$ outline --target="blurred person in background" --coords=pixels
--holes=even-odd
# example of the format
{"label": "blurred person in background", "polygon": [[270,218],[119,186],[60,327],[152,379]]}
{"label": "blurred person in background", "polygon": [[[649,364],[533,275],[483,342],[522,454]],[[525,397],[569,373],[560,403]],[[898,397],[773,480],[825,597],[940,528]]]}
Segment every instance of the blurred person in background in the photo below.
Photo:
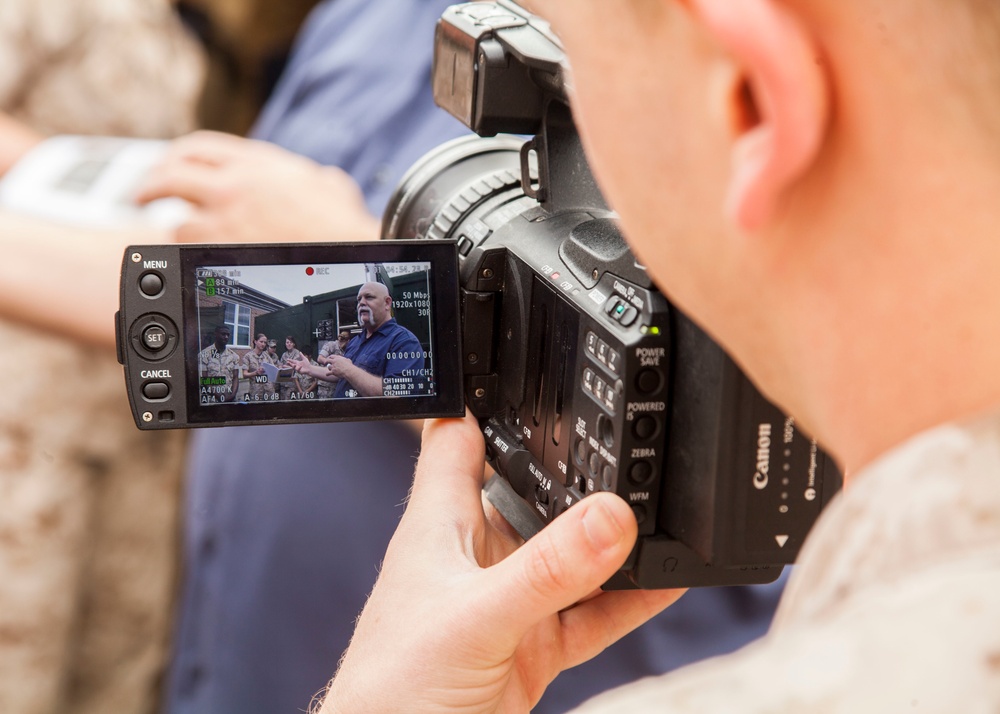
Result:
{"label": "blurred person in background", "polygon": [[[154,711],[170,633],[170,610],[177,574],[175,544],[184,435],[137,432],[121,387],[121,369],[110,349],[76,339],[97,323],[110,330],[112,313],[92,311],[89,294],[95,286],[84,266],[86,253],[102,243],[124,246],[137,236],[132,232],[74,231],[70,240],[65,227],[0,210],[0,341],[16,350],[19,359],[9,364],[0,405],[0,710],[6,714],[106,714],[140,714]],[[203,72],[201,50],[177,21],[167,0],[2,0],[0,10],[0,176],[49,134],[92,134],[168,138],[192,131]],[[48,330],[60,321],[66,329]]]}

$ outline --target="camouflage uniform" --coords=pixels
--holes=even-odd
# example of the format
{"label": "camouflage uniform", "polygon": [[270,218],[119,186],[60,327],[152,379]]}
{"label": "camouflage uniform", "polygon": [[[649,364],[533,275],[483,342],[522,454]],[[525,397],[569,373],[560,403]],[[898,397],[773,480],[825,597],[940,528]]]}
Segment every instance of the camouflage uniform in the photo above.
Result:
{"label": "camouflage uniform", "polygon": [[207,395],[215,397],[215,401],[225,401],[230,391],[238,386],[232,384],[234,371],[239,369],[240,361],[238,354],[228,346],[220,353],[213,344],[201,351],[198,356],[200,377],[225,377],[225,390],[211,388]]}
{"label": "camouflage uniform", "polygon": [[266,376],[255,374],[264,362],[269,362],[266,351],[258,354],[254,349],[245,354],[241,364],[244,376],[248,378],[249,382],[247,393],[247,401],[262,401],[267,399],[267,386],[271,387],[269,394],[273,394],[273,385],[266,381]]}
{"label": "camouflage uniform", "polygon": [[[305,374],[297,374],[296,377],[298,384],[301,389],[301,394],[303,395],[311,390],[314,385],[316,385],[319,380],[311,375]],[[319,367],[319,363],[314,359],[310,359],[309,361],[311,365]],[[322,382],[319,383],[322,387]]]}
{"label": "camouflage uniform", "polygon": [[[264,393],[268,399],[276,399],[275,394],[277,394],[277,385],[273,382],[269,382],[264,385]],[[269,352],[265,352],[262,357],[276,367],[277,367],[279,362],[277,353],[273,354]]]}
{"label": "camouflage uniform", "polygon": [[[338,340],[333,340],[324,343],[320,351],[319,356],[328,358],[337,355],[343,355],[343,351],[340,346]],[[320,381],[317,390],[317,397],[323,399],[328,399],[332,398],[336,387],[335,383]]]}
{"label": "camouflage uniform", "polygon": [[[66,337],[23,326],[25,316],[15,310],[0,319],[0,341],[31,357],[34,374],[58,374],[63,385],[73,385],[71,399],[38,380],[5,379],[0,408],[0,713],[136,714],[153,710],[159,697],[170,641],[179,558],[177,532],[185,446],[182,432],[136,430],[122,384],[122,369],[114,356]],[[0,21],[0,109],[46,134],[86,134],[169,138],[196,129],[195,111],[203,77],[201,49],[173,14],[168,0],[61,0],[1,0]],[[30,250],[36,227],[23,216],[0,211],[0,233],[22,236],[25,251]],[[39,256],[39,272],[45,262],[70,255]]]}
{"label": "camouflage uniform", "polygon": [[[296,347],[283,353],[280,359],[279,365],[283,367],[288,367],[292,361],[301,359],[302,354]],[[290,378],[287,382],[279,383],[281,398],[283,400],[287,400],[291,398],[291,394],[296,390],[294,380]]]}

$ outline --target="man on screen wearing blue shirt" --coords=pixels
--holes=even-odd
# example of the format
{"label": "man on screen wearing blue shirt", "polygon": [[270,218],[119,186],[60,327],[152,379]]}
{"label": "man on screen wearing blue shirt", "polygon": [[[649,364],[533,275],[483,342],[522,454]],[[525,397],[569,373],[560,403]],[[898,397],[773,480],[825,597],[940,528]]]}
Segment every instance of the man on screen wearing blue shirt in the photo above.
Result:
{"label": "man on screen wearing blue shirt", "polygon": [[325,380],[338,382],[333,398],[380,397],[386,394],[385,380],[400,380],[388,389],[391,394],[405,396],[406,389],[401,386],[406,377],[417,374],[424,366],[422,347],[413,333],[396,322],[392,315],[392,299],[386,286],[381,283],[369,282],[362,285],[357,296],[357,316],[363,332],[353,337],[344,350],[344,354],[330,356],[326,370],[302,361],[297,362],[296,370]]}

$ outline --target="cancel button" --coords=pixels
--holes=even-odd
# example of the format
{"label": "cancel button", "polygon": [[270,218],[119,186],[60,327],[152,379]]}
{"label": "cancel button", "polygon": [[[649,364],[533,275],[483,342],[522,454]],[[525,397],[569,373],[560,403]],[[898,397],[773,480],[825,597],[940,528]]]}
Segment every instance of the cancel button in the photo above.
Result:
{"label": "cancel button", "polygon": [[170,385],[164,382],[155,381],[144,384],[142,388],[142,392],[145,399],[150,400],[161,400],[166,399],[170,393]]}

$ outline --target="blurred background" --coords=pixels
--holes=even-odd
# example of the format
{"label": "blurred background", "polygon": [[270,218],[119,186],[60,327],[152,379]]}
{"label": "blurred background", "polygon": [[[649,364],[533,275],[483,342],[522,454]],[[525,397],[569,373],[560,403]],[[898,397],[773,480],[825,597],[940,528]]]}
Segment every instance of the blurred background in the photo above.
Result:
{"label": "blurred background", "polygon": [[[0,711],[4,714],[141,714],[158,711],[179,577],[181,477],[185,444],[183,434],[142,434],[134,428],[122,387],[121,369],[110,350],[27,324],[10,315],[0,318],[0,340],[9,348],[0,407]],[[278,78],[299,27],[316,0],[4,0],[0,5],[0,147],[16,145],[25,132],[172,138],[201,127],[245,134]],[[31,251],[31,226],[0,209],[0,228],[6,250]],[[38,254],[40,285],[44,283],[42,265],[53,257]]]}

